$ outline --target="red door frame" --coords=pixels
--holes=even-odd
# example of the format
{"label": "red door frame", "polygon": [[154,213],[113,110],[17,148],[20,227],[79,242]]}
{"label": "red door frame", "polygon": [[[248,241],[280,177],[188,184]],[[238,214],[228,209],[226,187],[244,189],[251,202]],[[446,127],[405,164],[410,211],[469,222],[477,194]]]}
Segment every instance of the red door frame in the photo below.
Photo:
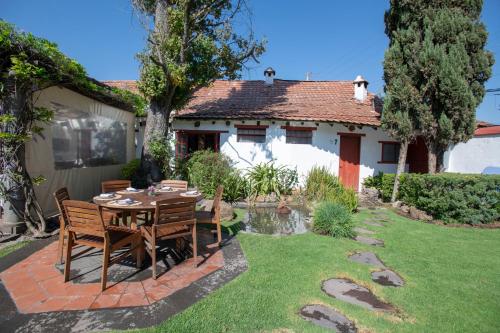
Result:
{"label": "red door frame", "polygon": [[361,138],[365,134],[345,133],[337,133],[340,135],[339,156],[339,179],[344,186],[351,188],[357,192],[359,188],[360,164]]}
{"label": "red door frame", "polygon": [[214,149],[217,153],[220,149],[220,133],[228,133],[228,131],[222,131],[200,130],[176,130],[176,137],[175,154],[176,158],[183,158],[187,157],[187,153],[188,149],[187,147],[188,143],[188,135],[199,134],[215,134],[215,142]]}

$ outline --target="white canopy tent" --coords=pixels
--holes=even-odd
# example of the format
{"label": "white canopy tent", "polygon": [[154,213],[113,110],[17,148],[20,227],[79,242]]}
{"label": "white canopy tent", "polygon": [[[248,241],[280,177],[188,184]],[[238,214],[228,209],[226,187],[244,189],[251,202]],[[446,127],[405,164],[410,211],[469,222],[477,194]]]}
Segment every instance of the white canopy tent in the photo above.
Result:
{"label": "white canopy tent", "polygon": [[135,156],[134,134],[135,115],[131,112],[108,105],[66,88],[54,86],[35,94],[35,105],[39,107],[45,107],[55,112],[54,121],[44,127],[43,136],[38,136],[28,143],[26,147],[27,168],[31,176],[43,175],[47,180],[41,185],[36,187],[37,197],[46,216],[58,213],[52,193],[61,187],[67,187],[72,198],[80,200],[88,200],[100,192],[101,181],[120,178],[121,168]]}

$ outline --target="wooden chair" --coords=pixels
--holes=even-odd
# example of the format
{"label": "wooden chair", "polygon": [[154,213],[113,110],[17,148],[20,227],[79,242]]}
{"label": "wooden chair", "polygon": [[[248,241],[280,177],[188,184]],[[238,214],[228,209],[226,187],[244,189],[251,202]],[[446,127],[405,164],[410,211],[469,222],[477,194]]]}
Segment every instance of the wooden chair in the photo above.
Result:
{"label": "wooden chair", "polygon": [[[67,237],[67,231],[68,221],[64,207],[63,201],[70,200],[70,196],[67,188],[65,187],[59,189],[53,193],[59,212],[59,225],[60,223],[59,233],[58,250],[57,263],[60,264],[63,262],[63,253],[65,241]],[[103,218],[106,224],[110,224],[115,217],[115,213],[114,215],[113,212],[103,212]]]}
{"label": "wooden chair", "polygon": [[179,180],[162,180],[161,183],[162,186],[168,186],[174,189],[177,189],[187,191],[188,187],[188,183],[187,181]]}
{"label": "wooden chair", "polygon": [[219,185],[216,191],[213,201],[212,209],[209,211],[196,211],[195,215],[196,217],[197,223],[204,224],[210,224],[216,226],[216,230],[213,231],[217,233],[218,244],[220,247],[222,243],[221,226],[221,205],[224,186]]}
{"label": "wooden chair", "polygon": [[146,250],[152,259],[153,280],[157,278],[157,256],[156,252],[157,240],[176,239],[183,238],[187,236],[192,236],[192,246],[194,262],[195,267],[197,267],[197,241],[195,212],[196,202],[196,198],[187,198],[177,198],[161,200],[156,202],[155,214],[153,224],[150,226],[145,225],[141,227],[142,234],[146,242]]}
{"label": "wooden chair", "polygon": [[[101,279],[101,289],[103,292],[106,288],[108,267],[113,264],[123,259],[133,252],[136,252],[137,267],[141,266],[143,246],[140,231],[121,227],[113,226],[106,226],[102,218],[102,210],[97,205],[81,201],[71,200],[64,200],[63,204],[68,220],[68,237],[65,264],[64,273],[64,281],[67,282],[70,276],[70,269],[72,257],[71,254],[72,250],[75,245],[84,245],[93,248],[103,249],[103,263]],[[130,249],[110,260],[111,253],[127,246],[130,245]]]}
{"label": "wooden chair", "polygon": [[107,181],[104,181],[101,183],[102,193],[114,192],[126,190],[126,188],[131,187],[131,181],[129,180],[111,180]]}

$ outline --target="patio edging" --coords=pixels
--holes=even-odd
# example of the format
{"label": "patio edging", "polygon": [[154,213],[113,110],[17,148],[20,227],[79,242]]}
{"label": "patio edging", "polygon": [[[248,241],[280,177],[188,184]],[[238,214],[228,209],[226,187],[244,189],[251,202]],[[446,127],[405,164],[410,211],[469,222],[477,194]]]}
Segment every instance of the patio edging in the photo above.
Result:
{"label": "patio edging", "polygon": [[[99,330],[144,328],[157,325],[189,307],[223,285],[247,270],[247,262],[236,237],[229,238],[225,237],[225,245],[222,249],[224,260],[224,267],[194,282],[188,286],[150,305],[124,308],[115,308],[92,310],[62,311],[28,314],[20,314],[4,285],[0,280],[0,311],[3,315],[0,324],[0,332],[28,332],[49,330],[53,332],[85,332]],[[33,242],[1,259],[0,264],[0,273],[18,262],[51,243],[55,238],[51,238]]]}

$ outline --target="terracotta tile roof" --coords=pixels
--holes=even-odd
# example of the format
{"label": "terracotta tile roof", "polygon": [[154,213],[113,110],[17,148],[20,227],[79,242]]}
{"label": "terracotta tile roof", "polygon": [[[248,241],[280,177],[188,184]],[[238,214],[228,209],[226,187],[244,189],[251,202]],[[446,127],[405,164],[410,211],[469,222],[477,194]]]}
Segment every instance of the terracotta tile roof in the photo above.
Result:
{"label": "terracotta tile roof", "polygon": [[107,81],[100,81],[103,83],[112,87],[115,87],[126,90],[136,93],[139,93],[139,90],[137,86],[137,82],[134,80],[111,80]]}
{"label": "terracotta tile roof", "polygon": [[[338,122],[379,126],[382,101],[370,92],[365,102],[359,102],[354,99],[354,87],[352,81],[299,81],[275,79],[273,85],[269,86],[263,81],[234,81],[218,80],[209,86],[196,91],[192,99],[184,109],[178,111],[175,117],[181,119],[267,119],[305,121]],[[103,81],[107,84],[136,92],[137,88],[134,81]]]}
{"label": "terracotta tile roof", "polygon": [[493,126],[481,127],[477,128],[474,133],[474,136],[478,136],[495,135],[500,135],[500,125],[491,125]]}
{"label": "terracotta tile roof", "polygon": [[292,81],[275,79],[273,85],[269,86],[263,81],[228,81],[220,80],[216,81],[209,87],[199,89],[185,108],[177,112],[176,118],[187,119],[197,118],[224,119],[269,119],[344,122],[379,126],[380,122],[381,101],[371,93],[365,102],[361,103],[354,99],[354,87],[352,81]]}

